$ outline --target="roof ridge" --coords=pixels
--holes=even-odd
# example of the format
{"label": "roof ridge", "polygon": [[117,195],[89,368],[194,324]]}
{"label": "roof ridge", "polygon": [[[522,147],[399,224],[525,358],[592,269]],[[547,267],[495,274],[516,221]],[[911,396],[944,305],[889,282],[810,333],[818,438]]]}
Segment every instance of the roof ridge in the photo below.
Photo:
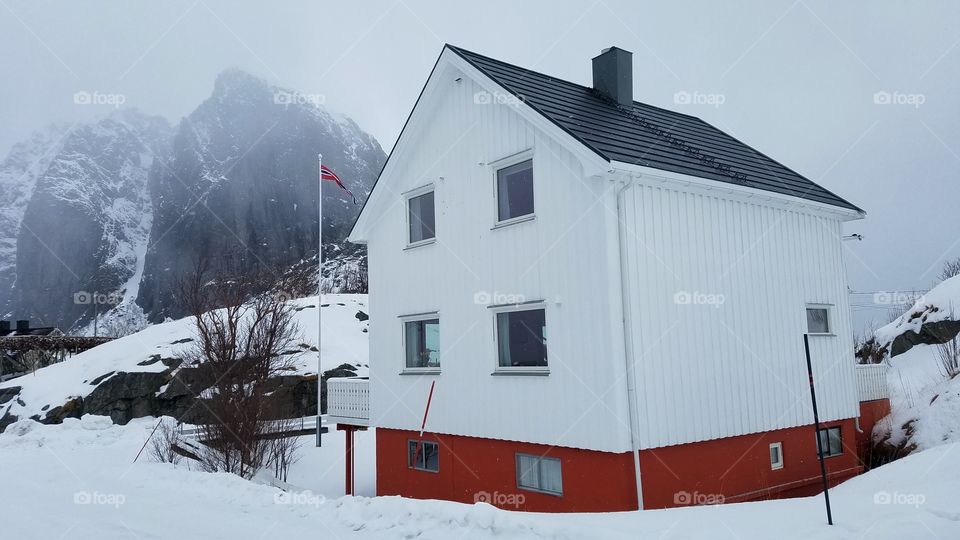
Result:
{"label": "roof ridge", "polygon": [[[459,53],[466,53],[472,55],[517,69],[525,71],[535,75],[545,77],[589,91],[594,91],[592,87],[545,73],[514,64],[460,47],[446,43],[444,46]],[[696,116],[633,99],[631,104],[645,107],[649,107],[672,114],[703,121],[702,119]]]}

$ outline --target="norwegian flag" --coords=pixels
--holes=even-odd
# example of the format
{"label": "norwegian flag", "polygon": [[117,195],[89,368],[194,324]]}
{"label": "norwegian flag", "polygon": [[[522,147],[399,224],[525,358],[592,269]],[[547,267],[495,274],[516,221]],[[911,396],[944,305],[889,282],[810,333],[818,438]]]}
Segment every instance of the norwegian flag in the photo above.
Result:
{"label": "norwegian flag", "polygon": [[353,199],[353,203],[357,205],[357,200],[355,196],[344,184],[337,174],[325,165],[320,165],[320,176],[321,180],[334,181],[338,186],[349,194]]}

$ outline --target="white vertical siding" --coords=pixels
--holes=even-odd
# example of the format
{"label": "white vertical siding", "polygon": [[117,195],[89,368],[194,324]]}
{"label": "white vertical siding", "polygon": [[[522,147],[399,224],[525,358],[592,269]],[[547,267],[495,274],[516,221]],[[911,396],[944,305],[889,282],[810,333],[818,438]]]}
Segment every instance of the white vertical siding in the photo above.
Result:
{"label": "white vertical siding", "polygon": [[[371,425],[402,429],[419,429],[431,380],[437,381],[427,426],[429,431],[611,451],[625,451],[630,448],[623,360],[615,358],[610,318],[611,300],[607,286],[609,250],[607,209],[613,201],[610,182],[584,178],[580,164],[569,152],[524,121],[509,104],[475,104],[474,95],[483,90],[466,78],[454,84],[455,73],[438,74],[450,82],[449,88],[423,107],[430,120],[396,159],[391,176],[376,187],[390,195],[369,234],[371,334]],[[546,300],[549,376],[492,376],[496,363],[491,309],[473,302],[476,293],[520,295],[527,300]],[[529,149],[533,149],[536,220],[493,230],[495,212],[493,171],[485,163]],[[441,351],[441,375],[399,375],[403,367],[400,314],[439,311]],[[435,184],[437,243],[405,250],[405,208],[399,194],[430,182]]]}
{"label": "white vertical siding", "polygon": [[[634,318],[627,324],[634,340],[641,447],[648,448],[699,441],[812,423],[802,337],[806,329],[805,304],[832,304],[833,336],[811,336],[810,341],[821,417],[825,420],[856,417],[857,409],[851,352],[853,347],[840,242],[840,223],[832,218],[657,184],[639,184],[624,194],[626,294]],[[677,304],[677,293],[692,297],[691,304]]]}

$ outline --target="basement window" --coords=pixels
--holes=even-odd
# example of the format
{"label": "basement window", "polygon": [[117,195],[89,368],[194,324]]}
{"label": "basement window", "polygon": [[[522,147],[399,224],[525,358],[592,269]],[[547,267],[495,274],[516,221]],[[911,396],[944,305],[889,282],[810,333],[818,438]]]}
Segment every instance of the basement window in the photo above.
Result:
{"label": "basement window", "polygon": [[783,468],[783,457],[782,442],[770,443],[769,448],[771,470],[778,470]]}
{"label": "basement window", "polygon": [[832,334],[831,322],[829,315],[830,311],[829,306],[817,305],[811,305],[806,307],[807,327],[808,334]]}
{"label": "basement window", "polygon": [[408,215],[408,245],[413,246],[428,243],[435,239],[435,196],[431,186],[427,186],[428,192],[419,191],[407,199]]}
{"label": "basement window", "polygon": [[439,443],[427,441],[408,440],[408,467],[418,470],[430,472],[439,472]]}
{"label": "basement window", "polygon": [[496,170],[496,185],[498,212],[498,222],[506,222],[534,215],[533,162],[531,158]]}
{"label": "basement window", "polygon": [[819,438],[824,457],[830,457],[837,456],[842,454],[842,433],[840,427],[821,428],[818,433]]}
{"label": "basement window", "polygon": [[563,495],[562,483],[561,461],[557,458],[530,455],[519,453],[516,456],[517,482],[517,488],[554,495]]}

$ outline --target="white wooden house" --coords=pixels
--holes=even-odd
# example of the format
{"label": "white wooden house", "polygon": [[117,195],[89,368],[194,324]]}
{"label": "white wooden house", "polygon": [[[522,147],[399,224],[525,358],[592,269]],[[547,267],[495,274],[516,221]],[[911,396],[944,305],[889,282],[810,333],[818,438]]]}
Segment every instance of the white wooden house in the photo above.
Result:
{"label": "white wooden house", "polygon": [[634,102],[631,53],[612,47],[593,59],[593,87],[581,86],[447,45],[443,50],[349,238],[368,247],[370,303],[369,419],[336,421],[377,429],[377,493],[493,503],[503,507],[542,511],[606,511],[776,497],[816,492],[820,480],[802,335],[809,332],[830,480],[837,482],[861,471],[853,449],[858,408],[851,326],[841,248],[841,223],[864,216],[860,209],[768,157],[695,117]]}

